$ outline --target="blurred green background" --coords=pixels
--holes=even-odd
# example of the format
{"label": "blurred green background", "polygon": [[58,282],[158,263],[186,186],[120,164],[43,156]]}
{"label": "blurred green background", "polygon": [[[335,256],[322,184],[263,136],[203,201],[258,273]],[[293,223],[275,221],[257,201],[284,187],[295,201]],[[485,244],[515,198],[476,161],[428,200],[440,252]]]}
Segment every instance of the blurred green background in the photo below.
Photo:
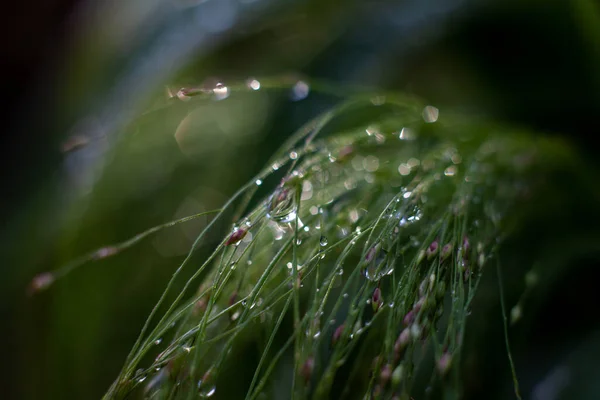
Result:
{"label": "blurred green background", "polygon": [[[219,206],[266,162],[271,153],[299,126],[340,99],[311,89],[305,99],[293,98],[293,81],[327,80],[341,89],[367,86],[417,95],[440,109],[487,117],[550,135],[562,135],[575,143],[582,156],[582,168],[598,168],[594,138],[598,134],[600,103],[600,6],[593,0],[517,1],[415,0],[407,1],[179,0],[80,2],[56,0],[45,5],[14,5],[14,17],[2,29],[5,57],[2,159],[3,186],[0,201],[0,309],[3,327],[0,331],[5,360],[0,367],[0,397],[12,399],[83,399],[100,397],[117,374],[148,313],[206,220],[200,220],[165,231],[112,259],[89,264],[37,296],[26,296],[26,286],[36,273],[54,269],[77,256],[101,246],[123,240],[151,226]],[[565,173],[564,190],[580,201],[571,204],[544,199],[551,216],[531,224],[515,240],[520,250],[524,241],[531,241],[531,263],[550,246],[565,246],[562,259],[549,260],[549,272],[524,323],[513,331],[517,371],[522,373],[524,399],[599,398],[600,319],[596,318],[600,297],[594,275],[599,263],[596,198],[585,195],[597,176],[577,182]],[[496,317],[473,321],[473,348],[489,357],[490,367],[468,380],[468,398],[506,398],[511,395],[499,313]],[[232,95],[224,101],[182,102],[167,99],[166,89],[244,81],[251,77],[280,77],[282,89]],[[519,281],[507,286],[507,300],[514,304],[524,287]],[[199,259],[220,237],[216,235],[202,244]]]}

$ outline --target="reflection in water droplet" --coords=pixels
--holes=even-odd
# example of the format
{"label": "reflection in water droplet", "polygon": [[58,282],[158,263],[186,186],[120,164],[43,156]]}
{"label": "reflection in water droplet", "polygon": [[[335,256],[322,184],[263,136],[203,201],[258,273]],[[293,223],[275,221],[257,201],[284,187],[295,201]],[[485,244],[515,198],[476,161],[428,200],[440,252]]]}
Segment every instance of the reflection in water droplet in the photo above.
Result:
{"label": "reflection in water droplet", "polygon": [[289,154],[290,159],[294,160],[297,159],[298,155],[297,152],[293,151],[292,150]]}
{"label": "reflection in water droplet", "polygon": [[268,201],[267,206],[267,217],[273,220],[273,221],[287,223],[295,221],[296,215],[297,205],[295,201],[295,197],[296,189],[287,187],[279,187],[273,194]]}
{"label": "reflection in water droplet", "polygon": [[255,181],[255,183],[258,187],[259,186],[262,184],[262,180],[258,179]]}
{"label": "reflection in water droplet", "polygon": [[320,241],[320,245],[323,246],[327,246],[328,242],[328,241],[327,237],[323,236],[321,236]]}
{"label": "reflection in water droplet", "polygon": [[304,180],[302,185],[302,189],[301,200],[310,200],[313,196],[313,187],[312,183],[308,180]]}
{"label": "reflection in water droplet", "polygon": [[155,340],[154,343],[155,345],[159,345],[162,341],[162,338],[159,338]]}
{"label": "reflection in water droplet", "polygon": [[386,253],[383,249],[375,255],[375,259],[370,262],[369,263],[364,270],[364,276],[369,280],[375,282],[379,281],[383,276],[393,273],[393,265],[385,262],[386,258]]}

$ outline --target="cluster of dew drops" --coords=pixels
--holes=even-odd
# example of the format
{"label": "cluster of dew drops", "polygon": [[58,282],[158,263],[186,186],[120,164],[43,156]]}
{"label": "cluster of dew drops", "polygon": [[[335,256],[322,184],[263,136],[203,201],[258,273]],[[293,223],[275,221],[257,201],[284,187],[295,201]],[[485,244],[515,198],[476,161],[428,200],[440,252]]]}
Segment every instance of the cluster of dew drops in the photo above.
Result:
{"label": "cluster of dew drops", "polygon": [[[373,390],[373,394],[381,394],[386,387],[397,388],[404,379],[407,372],[402,357],[413,342],[425,339],[432,324],[429,318],[439,318],[447,290],[445,281],[433,273],[428,273],[418,286],[416,297],[401,319],[404,326],[393,343],[392,356],[378,358],[376,364],[379,372]],[[284,178],[264,203],[264,210],[268,225],[275,241],[281,240],[287,233],[299,230],[308,233],[312,228],[301,221],[299,214],[299,202],[309,197],[318,190],[301,172],[293,171],[288,177]],[[395,309],[394,300],[384,304],[384,295],[379,282],[394,272],[394,264],[389,262],[387,252],[382,246],[382,241],[377,241],[368,247],[362,257],[362,275],[369,282],[376,285],[366,301],[376,315],[386,304],[388,309]],[[486,259],[480,243],[475,251],[471,251],[470,239],[466,236],[458,243],[439,243],[437,238],[428,243],[415,257],[417,266],[428,260],[437,259],[440,265],[448,265],[458,253],[462,263],[464,277],[472,272],[465,270],[470,257],[479,257],[475,263],[481,267]],[[402,188],[390,213],[385,213],[384,219],[395,219],[396,223],[389,233],[393,236],[399,234],[400,230],[423,219],[423,212],[410,197],[416,197],[411,191]],[[354,156],[353,145],[345,145],[335,153],[329,152],[327,157],[331,163],[347,162],[354,172],[363,171],[366,183],[373,183],[373,174],[379,167],[380,160],[374,156]],[[173,96],[183,101],[189,101],[194,95],[209,94],[217,100],[227,99],[232,91],[220,82],[210,89],[202,88],[181,89]],[[251,231],[255,226],[247,219],[242,223],[234,226],[232,231],[225,240],[224,246],[241,247],[244,242],[247,246],[253,239]],[[344,323],[335,326],[335,318],[328,322],[332,326],[331,343],[335,344],[341,341],[346,334],[346,341],[362,334],[371,325],[370,320],[361,325],[360,321],[351,329],[347,329]],[[331,241],[327,234],[322,234],[324,205],[313,204],[307,209],[316,222],[313,226],[318,239],[318,246],[325,250]],[[397,172],[402,177],[410,175],[421,166],[421,161],[414,157],[398,165]],[[305,99],[311,90],[306,82],[299,80],[292,87],[290,96],[293,101]],[[452,353],[445,349],[438,358],[436,365],[439,374],[443,376],[448,372],[452,362]],[[201,397],[211,397],[216,393],[216,386],[204,383],[209,379],[205,377],[198,382],[198,392]],[[462,157],[454,151],[451,155],[452,164],[443,170],[443,176],[450,177],[455,176]],[[431,105],[423,108],[422,117],[427,124],[438,121],[439,110]],[[304,362],[300,372],[308,382],[313,374],[314,358],[308,357]],[[415,135],[412,129],[404,128],[396,133],[399,140],[414,140]],[[351,223],[356,223],[366,210],[351,209],[347,214]],[[261,90],[261,82],[251,77],[246,83],[247,89]],[[289,151],[289,160],[296,162],[301,156],[301,150]],[[337,226],[340,237],[348,236],[351,232],[349,228]],[[275,172],[284,166],[282,161],[271,164],[271,172]],[[260,188],[268,175],[255,178],[254,184]],[[359,237],[362,232],[361,226],[356,226],[351,236]],[[317,329],[309,333],[316,341],[321,335],[321,331]],[[379,134],[367,128],[367,134],[380,140]],[[147,385],[152,388],[161,375],[162,371]],[[346,190],[355,188],[357,184],[344,182]],[[375,106],[386,101],[378,97],[372,101]],[[346,300],[351,296],[345,291],[341,297]],[[420,243],[413,238],[413,247],[419,247]],[[407,206],[398,211],[396,207],[401,203]],[[300,236],[294,245],[302,244]],[[292,265],[289,261],[286,266],[291,269]],[[145,380],[145,376],[140,376],[139,381]],[[341,267],[337,274],[343,275]],[[252,261],[248,259],[246,264],[251,265]],[[154,344],[161,344],[159,339]]]}

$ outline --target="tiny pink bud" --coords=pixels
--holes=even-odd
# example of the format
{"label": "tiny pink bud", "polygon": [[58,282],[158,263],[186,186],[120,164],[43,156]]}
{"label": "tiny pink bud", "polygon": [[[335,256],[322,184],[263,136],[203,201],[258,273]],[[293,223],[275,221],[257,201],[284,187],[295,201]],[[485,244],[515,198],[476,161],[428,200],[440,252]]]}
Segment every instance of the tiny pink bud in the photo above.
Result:
{"label": "tiny pink bud", "polygon": [[304,363],[301,369],[301,374],[304,379],[306,385],[307,384],[308,385],[312,376],[313,371],[314,367],[314,357],[310,356],[309,356]]}
{"label": "tiny pink bud", "polygon": [[453,246],[451,243],[446,243],[448,244],[444,245],[441,251],[440,255],[441,261],[444,261],[445,260],[452,254]]}
{"label": "tiny pink bud", "polygon": [[465,255],[467,255],[470,250],[470,245],[469,238],[466,236],[464,236],[463,239],[463,250]]}
{"label": "tiny pink bud", "polygon": [[230,297],[229,300],[229,306],[231,306],[236,303],[237,297],[237,291],[234,291]]}
{"label": "tiny pink bud", "polygon": [[437,254],[439,245],[437,241],[437,240],[431,243],[427,249],[426,254],[427,254],[427,258],[430,259],[434,257]]}
{"label": "tiny pink bud", "polygon": [[238,243],[239,242],[246,236],[247,232],[247,230],[243,228],[237,228],[230,236],[227,241],[226,240],[225,246],[227,246]]}
{"label": "tiny pink bud", "polygon": [[437,368],[440,375],[445,376],[448,371],[450,368],[452,360],[452,356],[447,352],[445,352],[439,359],[437,363]]}
{"label": "tiny pink bud", "polygon": [[426,298],[425,297],[421,297],[414,305],[413,308],[414,313],[418,313],[426,302]]}
{"label": "tiny pink bud", "polygon": [[390,379],[392,374],[392,368],[390,364],[386,364],[381,370],[380,375],[380,382],[381,386],[385,386]]}
{"label": "tiny pink bud", "polygon": [[278,204],[286,200],[288,196],[289,190],[288,188],[281,188],[281,190],[280,190],[275,198],[275,199],[277,203]]}
{"label": "tiny pink bud", "polygon": [[344,328],[345,325],[343,324],[339,326],[338,326],[334,332],[332,336],[332,344],[335,345],[339,340],[343,332]]}
{"label": "tiny pink bud", "polygon": [[205,311],[207,307],[207,300],[203,298],[201,298],[194,304],[194,308],[193,311],[196,315],[200,313]]}
{"label": "tiny pink bud", "polygon": [[398,354],[408,345],[410,338],[410,330],[409,328],[405,328],[400,334],[397,339],[394,346],[394,350],[396,354]]}
{"label": "tiny pink bud", "polygon": [[409,325],[413,322],[414,322],[416,316],[416,312],[414,310],[410,310],[405,316],[403,320],[404,324],[408,326]]}
{"label": "tiny pink bud", "polygon": [[54,275],[50,272],[45,272],[35,276],[30,283],[27,292],[30,295],[34,294],[47,288],[53,283],[55,279]]}
{"label": "tiny pink bud", "polygon": [[374,289],[372,296],[371,302],[374,312],[377,312],[381,307],[383,303],[383,300],[380,288],[378,287]]}

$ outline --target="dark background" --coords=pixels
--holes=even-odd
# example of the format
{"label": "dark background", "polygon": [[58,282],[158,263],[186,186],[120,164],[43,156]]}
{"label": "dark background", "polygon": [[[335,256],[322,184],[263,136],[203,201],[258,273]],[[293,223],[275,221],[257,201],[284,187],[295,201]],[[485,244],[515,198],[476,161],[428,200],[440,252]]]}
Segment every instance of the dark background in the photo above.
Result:
{"label": "dark background", "polygon": [[[79,270],[44,293],[28,298],[24,290],[35,273],[54,269],[78,255],[105,244],[123,240],[149,226],[220,205],[265,162],[273,150],[298,126],[336,101],[333,97],[313,93],[302,102],[292,102],[285,90],[229,100],[228,107],[216,103],[204,106],[191,121],[199,133],[174,135],[190,107],[162,110],[129,123],[133,117],[164,101],[164,86],[179,87],[218,79],[228,82],[254,76],[304,76],[338,83],[402,91],[422,97],[439,108],[485,117],[551,135],[563,136],[577,145],[585,169],[598,167],[595,143],[600,107],[600,5],[592,0],[560,1],[280,1],[171,1],[112,3],[53,0],[36,4],[10,2],[0,27],[3,104],[0,173],[3,182],[0,200],[0,304],[4,358],[0,372],[2,398],[98,398],[116,375],[142,323],[203,221],[148,241],[117,258]],[[544,246],[565,246],[564,259],[556,260],[544,291],[537,294],[537,308],[514,334],[518,370],[523,372],[524,398],[530,398],[535,385],[545,379],[560,383],[566,367],[576,398],[598,398],[597,367],[599,324],[594,306],[600,304],[595,277],[598,261],[596,197],[580,203],[547,205],[554,214],[526,230],[519,239],[535,242],[536,255],[544,254]],[[472,398],[483,395],[505,398],[510,391],[502,336],[492,334],[499,320],[480,327],[491,343],[474,340],[476,348],[490,356],[490,370],[473,379]],[[584,196],[586,188],[598,186],[595,173],[576,183],[565,173],[564,189],[575,198]],[[86,138],[87,145],[64,152],[73,136]],[[523,288],[514,284],[507,298],[515,302]]]}

